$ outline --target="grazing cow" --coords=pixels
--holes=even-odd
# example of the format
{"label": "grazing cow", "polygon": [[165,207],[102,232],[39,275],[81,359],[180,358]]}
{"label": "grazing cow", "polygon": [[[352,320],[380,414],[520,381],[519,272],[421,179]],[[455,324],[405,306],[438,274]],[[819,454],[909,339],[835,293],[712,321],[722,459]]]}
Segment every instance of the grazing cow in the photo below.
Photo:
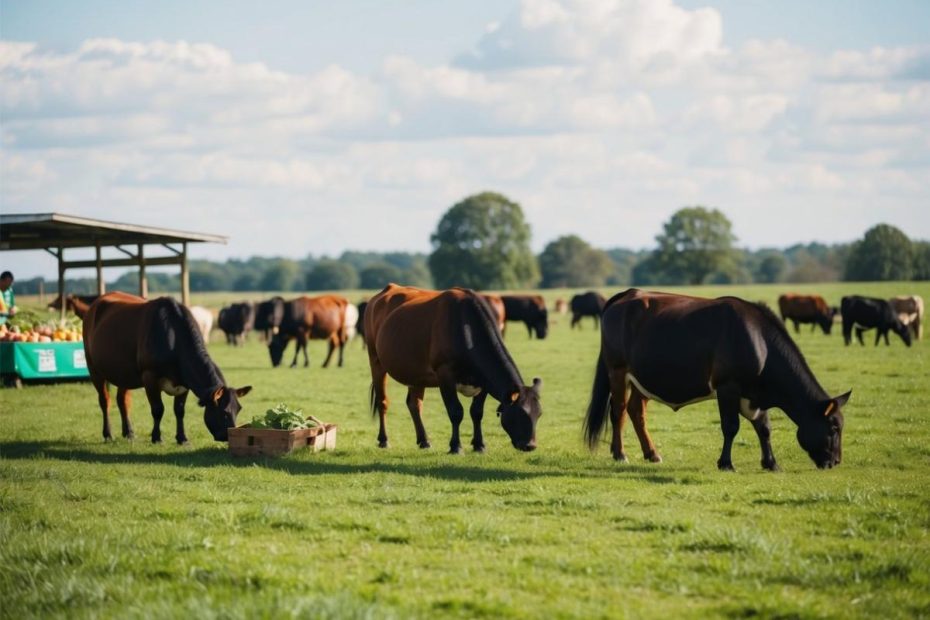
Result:
{"label": "grazing cow", "polygon": [[601,314],[605,306],[606,300],[603,296],[595,291],[590,291],[585,293],[573,296],[570,303],[572,314],[571,327],[573,328],[580,323],[581,319],[586,316],[594,318],[595,328],[599,328]]}
{"label": "grazing cow", "polygon": [[864,345],[862,334],[869,329],[876,328],[875,346],[883,336],[886,344],[890,345],[887,332],[892,331],[899,335],[907,346],[911,347],[911,333],[907,326],[903,324],[890,303],[883,299],[858,296],[848,296],[842,298],[841,309],[844,341],[846,345],[850,345],[853,329],[860,344]]}
{"label": "grazing cow", "polygon": [[285,301],[281,296],[276,296],[268,300],[259,303],[255,306],[254,313],[253,326],[256,331],[262,334],[264,341],[270,342],[271,338],[279,329],[284,319],[285,309]]}
{"label": "grazing cow", "polygon": [[497,317],[497,324],[499,331],[503,332],[505,328],[506,312],[505,306],[501,296],[492,294],[482,294],[480,295],[489,305],[493,315]]}
{"label": "grazing cow", "polygon": [[255,317],[253,304],[246,302],[240,302],[221,309],[217,322],[219,327],[224,333],[226,337],[226,341],[228,345],[238,346],[244,344],[246,338],[254,323]]}
{"label": "grazing cow", "polygon": [[812,324],[812,331],[818,324],[825,335],[830,335],[837,310],[829,306],[821,296],[814,295],[784,294],[778,297],[778,305],[782,320],[787,323],[788,319],[792,322],[796,333],[799,333],[799,323]]}
{"label": "grazing cow", "polygon": [[339,351],[338,365],[342,367],[344,348],[347,338],[345,325],[346,307],[349,303],[345,298],[335,295],[323,295],[315,297],[303,296],[283,303],[283,317],[279,326],[272,336],[268,346],[273,366],[277,367],[281,362],[285,348],[291,339],[296,339],[296,347],[291,367],[296,367],[299,351],[303,351],[305,367],[309,366],[307,347],[307,339],[326,339],[329,345],[328,352],[323,364],[324,368],[328,367],[334,351],[338,345]]}
{"label": "grazing cow", "polygon": [[356,331],[360,338],[364,348],[366,340],[364,328],[364,318],[368,302],[366,301],[362,301],[357,305],[358,313],[358,318],[356,326]]}
{"label": "grazing cow", "polygon": [[204,342],[209,343],[210,335],[214,320],[212,312],[208,309],[202,306],[190,306],[189,309],[203,338]]}
{"label": "grazing cow", "polygon": [[[504,305],[506,321],[522,321],[527,328],[529,336],[531,339],[535,330],[537,339],[544,339],[548,331],[548,312],[543,297],[536,295],[502,295],[501,299]],[[505,328],[501,331],[506,332],[506,322]]]}
{"label": "grazing cow", "polygon": [[568,304],[565,299],[561,298],[557,298],[554,304],[554,311],[558,314],[563,315],[567,314],[568,310]]}
{"label": "grazing cow", "polygon": [[356,335],[359,317],[359,311],[357,305],[348,302],[345,308],[345,317],[346,339],[352,339]]}
{"label": "grazing cow", "polygon": [[485,447],[481,427],[485,400],[489,394],[501,403],[497,411],[515,449],[530,451],[536,448],[535,427],[542,410],[539,401],[541,380],[534,378],[532,386],[526,386],[496,327],[497,320],[486,303],[472,290],[456,288],[444,291],[432,291],[391,284],[371,299],[365,313],[365,328],[372,379],[372,412],[380,416],[379,447],[387,447],[386,418],[388,403],[386,391],[388,375],[408,387],[406,403],[415,425],[417,444],[422,448],[431,447],[421,417],[422,403],[426,387],[438,387],[452,425],[450,453],[461,453],[459,427],[465,414],[457,393],[473,398],[470,411],[474,427],[472,444],[475,451],[483,452]]}
{"label": "grazing cow", "polygon": [[630,289],[609,299],[602,318],[601,347],[584,428],[589,445],[594,448],[604,427],[608,411],[613,429],[611,448],[615,460],[626,460],[621,435],[627,413],[631,418],[646,459],[657,462],[661,459],[646,428],[646,405],[649,398],[678,409],[692,403],[713,398],[717,400],[724,440],[718,468],[732,470],[731,447],[743,415],[751,422],[760,440],[763,469],[778,469],[771,447],[768,410],[773,407],[781,408],[798,427],[797,440],[819,468],[828,468],[841,463],[842,408],[851,392],[831,398],[819,384],[780,320],[769,310],[734,297],[706,299]]}
{"label": "grazing cow", "polygon": [[914,295],[910,296],[900,296],[888,299],[902,323],[909,327],[912,333],[913,338],[917,340],[922,340],[923,329],[922,328],[924,309],[924,303],[922,297]]}
{"label": "grazing cow", "polygon": [[103,296],[92,305],[84,318],[84,345],[87,365],[91,380],[98,394],[98,400],[103,416],[103,436],[106,441],[112,439],[109,418],[109,383],[117,387],[117,400],[122,422],[122,435],[130,439],[134,435],[129,415],[130,391],[143,386],[150,405],[154,423],[151,439],[154,444],[161,441],[160,423],[164,413],[161,392],[174,396],[174,411],[177,423],[176,440],[180,445],[187,442],[183,421],[188,390],[197,396],[199,405],[205,407],[204,422],[216,441],[227,441],[229,427],[235,426],[236,417],[241,408],[239,400],[251,390],[251,386],[237,389],[228,386],[220,370],[208,355],[202,336],[189,310],[172,298],[164,297],[149,301],[123,293],[115,292]]}

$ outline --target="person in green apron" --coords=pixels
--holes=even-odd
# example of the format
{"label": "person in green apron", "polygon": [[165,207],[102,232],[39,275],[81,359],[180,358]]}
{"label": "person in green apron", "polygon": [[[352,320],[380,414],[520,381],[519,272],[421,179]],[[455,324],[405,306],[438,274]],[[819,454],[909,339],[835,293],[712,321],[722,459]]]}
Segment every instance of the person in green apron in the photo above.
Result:
{"label": "person in green apron", "polygon": [[15,314],[17,310],[15,303],[15,298],[12,286],[14,279],[13,274],[9,271],[4,271],[0,276],[0,325],[5,324],[9,318]]}

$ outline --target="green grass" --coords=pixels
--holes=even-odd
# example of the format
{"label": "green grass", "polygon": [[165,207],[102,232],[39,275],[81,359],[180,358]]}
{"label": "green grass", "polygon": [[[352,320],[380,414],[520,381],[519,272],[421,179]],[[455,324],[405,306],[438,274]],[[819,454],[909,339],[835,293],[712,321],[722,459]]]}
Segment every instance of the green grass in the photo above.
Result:
{"label": "green grass", "polygon": [[[544,377],[538,451],[522,454],[511,448],[489,402],[485,420],[487,454],[445,455],[451,429],[435,389],[427,392],[424,417],[434,449],[418,450],[401,386],[390,386],[389,450],[376,448],[377,422],[367,412],[368,360],[357,340],[348,349],[345,368],[319,369],[324,345],[311,344],[311,369],[271,369],[266,350],[254,340],[242,349],[227,348],[216,333],[209,349],[232,384],[256,386],[244,402],[245,420],[282,401],[339,425],[338,449],[330,453],[296,453],[282,458],[234,460],[209,436],[198,408],[188,405],[189,447],[149,444],[151,417],[142,392],[135,393],[134,418],[138,439],[103,444],[96,398],[89,383],[66,383],[0,390],[0,617],[396,618],[425,617],[734,617],[930,617],[930,340],[906,349],[894,335],[891,347],[844,347],[838,327],[830,338],[806,329],[796,338],[822,384],[834,395],[851,388],[841,467],[818,471],[796,443],[793,424],[778,411],[773,416],[773,445],[783,472],[762,472],[755,433],[744,423],[733,449],[735,474],[716,471],[721,438],[715,404],[709,401],[676,412],[651,403],[649,425],[665,462],[643,463],[631,427],[625,435],[631,463],[613,463],[605,444],[593,455],[583,446],[580,431],[599,341],[589,322],[573,334],[560,316],[546,341],[529,341],[516,324],[506,340],[526,379]],[[930,299],[930,284],[899,283],[699,288],[700,295],[734,294],[770,302],[783,290],[818,290],[836,305],[844,292],[887,295],[912,291]],[[234,293],[194,297],[210,306],[238,298]],[[171,413],[163,421],[166,438],[174,437]],[[462,442],[468,446],[472,425],[465,419]]]}

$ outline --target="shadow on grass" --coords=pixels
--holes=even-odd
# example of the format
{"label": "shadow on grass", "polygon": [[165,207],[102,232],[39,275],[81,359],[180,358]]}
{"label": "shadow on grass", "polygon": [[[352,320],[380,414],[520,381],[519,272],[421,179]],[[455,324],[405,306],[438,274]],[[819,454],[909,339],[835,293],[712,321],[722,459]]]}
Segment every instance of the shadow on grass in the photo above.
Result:
{"label": "shadow on grass", "polygon": [[[682,481],[676,476],[658,473],[645,467],[631,467],[625,470],[607,469],[600,471],[568,472],[547,467],[532,471],[476,466],[456,463],[394,462],[377,461],[363,464],[341,463],[331,459],[300,460],[284,458],[258,457],[232,458],[226,451],[211,448],[179,449],[175,452],[148,452],[148,443],[133,452],[107,451],[105,443],[99,451],[85,445],[78,446],[58,441],[13,441],[0,443],[0,460],[19,460],[48,459],[100,464],[125,465],[168,465],[187,468],[198,467],[259,467],[301,475],[389,473],[460,481],[481,482],[543,478],[581,477],[586,478],[633,478],[652,484],[668,484]],[[450,456],[450,460],[462,458]]]}

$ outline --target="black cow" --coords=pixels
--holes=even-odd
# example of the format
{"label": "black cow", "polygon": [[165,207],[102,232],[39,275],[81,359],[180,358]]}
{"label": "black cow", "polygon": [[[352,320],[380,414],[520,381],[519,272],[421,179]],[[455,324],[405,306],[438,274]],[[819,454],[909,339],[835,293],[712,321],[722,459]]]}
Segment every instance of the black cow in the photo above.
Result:
{"label": "black cow", "polygon": [[631,418],[645,458],[655,462],[662,460],[646,428],[646,403],[652,399],[677,409],[702,400],[716,398],[724,441],[717,467],[732,470],[731,447],[743,416],[750,421],[760,441],[763,468],[778,469],[770,441],[769,409],[779,407],[797,426],[797,441],[820,469],[841,463],[843,418],[841,411],[851,393],[831,398],[818,382],[782,323],[770,310],[734,297],[706,299],[631,289],[610,299],[603,314],[600,353],[584,428],[590,446],[595,447],[609,417],[613,428],[611,448],[615,460],[626,460],[621,434],[625,416]]}
{"label": "black cow", "polygon": [[254,321],[254,309],[251,303],[242,302],[233,304],[220,310],[218,321],[218,327],[225,333],[227,344],[236,346],[243,344],[248,332],[252,329]]}
{"label": "black cow", "polygon": [[570,302],[570,306],[572,313],[571,327],[573,328],[580,323],[581,319],[586,316],[590,316],[594,318],[596,329],[600,323],[600,318],[607,300],[601,295],[593,290],[585,293],[573,296]]}
{"label": "black cow", "polygon": [[285,300],[281,296],[276,296],[268,300],[256,304],[254,314],[253,325],[254,329],[262,334],[265,341],[270,342],[272,336],[279,330],[285,315]]}
{"label": "black cow", "polygon": [[531,339],[535,330],[536,338],[542,339],[546,337],[548,329],[548,312],[543,297],[536,295],[502,295],[501,298],[504,304],[505,312],[505,323],[511,321],[522,321],[526,326]]}
{"label": "black cow", "polygon": [[860,344],[864,345],[862,333],[873,328],[877,329],[875,343],[876,347],[883,335],[885,342],[889,346],[888,331],[893,331],[898,334],[907,346],[911,346],[911,336],[910,331],[901,321],[888,300],[858,296],[848,296],[842,298],[841,307],[844,340],[846,345],[850,345],[853,329]]}

